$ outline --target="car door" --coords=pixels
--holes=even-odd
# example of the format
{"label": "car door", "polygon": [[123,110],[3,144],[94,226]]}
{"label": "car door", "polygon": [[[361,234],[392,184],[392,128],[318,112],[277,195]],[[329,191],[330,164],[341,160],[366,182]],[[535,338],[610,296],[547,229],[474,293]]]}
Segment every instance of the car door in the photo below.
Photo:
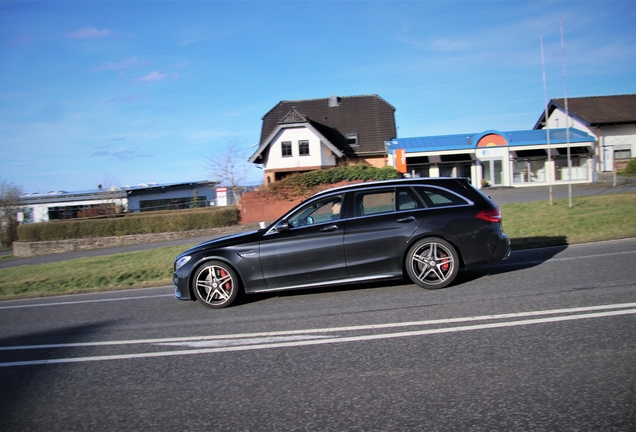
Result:
{"label": "car door", "polygon": [[301,207],[283,221],[287,226],[277,232],[266,234],[261,241],[260,256],[263,274],[269,289],[301,287],[315,285],[325,282],[331,282],[345,279],[347,275],[343,241],[344,229],[346,221],[340,217],[340,205],[343,199],[343,193],[313,200]]}
{"label": "car door", "polygon": [[348,272],[351,277],[377,276],[382,275],[390,276],[402,274],[401,258],[407,242],[421,223],[425,215],[424,206],[419,198],[410,187],[381,187],[352,192],[352,217],[348,219],[344,239],[344,246]]}

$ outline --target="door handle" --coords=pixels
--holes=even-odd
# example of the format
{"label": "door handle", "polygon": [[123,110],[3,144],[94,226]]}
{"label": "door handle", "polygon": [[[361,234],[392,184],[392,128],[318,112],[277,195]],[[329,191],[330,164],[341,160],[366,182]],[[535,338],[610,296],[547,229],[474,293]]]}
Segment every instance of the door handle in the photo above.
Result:
{"label": "door handle", "polygon": [[332,225],[325,227],[319,230],[322,232],[326,232],[333,231],[338,229],[338,226],[336,225]]}
{"label": "door handle", "polygon": [[413,216],[408,216],[410,217],[402,218],[397,220],[398,223],[406,223],[415,221],[415,217]]}

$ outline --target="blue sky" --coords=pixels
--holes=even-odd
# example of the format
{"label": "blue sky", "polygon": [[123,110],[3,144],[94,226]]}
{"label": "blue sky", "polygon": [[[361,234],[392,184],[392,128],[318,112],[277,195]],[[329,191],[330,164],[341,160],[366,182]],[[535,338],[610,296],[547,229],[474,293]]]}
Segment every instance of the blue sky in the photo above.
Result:
{"label": "blue sky", "polygon": [[[531,129],[544,107],[540,36],[544,42],[548,99],[564,97],[559,20],[563,20],[568,97],[636,93],[636,1],[406,1],[70,1],[0,1],[0,180],[18,185],[26,192],[94,190],[98,184],[125,185],[198,181],[212,178],[204,163],[230,141],[248,147],[258,143],[262,116],[281,100],[377,94],[395,107],[398,137]],[[262,170],[250,170],[250,183],[262,182]]]}

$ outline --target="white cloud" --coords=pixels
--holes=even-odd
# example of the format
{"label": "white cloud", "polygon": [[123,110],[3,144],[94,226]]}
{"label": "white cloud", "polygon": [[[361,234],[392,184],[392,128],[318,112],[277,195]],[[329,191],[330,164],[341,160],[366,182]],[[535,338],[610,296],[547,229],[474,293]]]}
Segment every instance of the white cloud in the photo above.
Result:
{"label": "white cloud", "polygon": [[181,76],[177,73],[169,74],[165,74],[158,71],[154,71],[149,74],[139,79],[139,81],[145,83],[150,82],[161,81],[165,79],[177,79]]}
{"label": "white cloud", "polygon": [[94,71],[124,70],[136,66],[141,66],[147,64],[147,61],[143,60],[140,60],[136,57],[132,57],[134,58],[127,59],[120,62],[110,62],[104,63],[99,66],[90,70]]}
{"label": "white cloud", "polygon": [[154,71],[139,80],[145,82],[160,81],[167,77],[167,75],[159,72],[158,71]]}
{"label": "white cloud", "polygon": [[103,38],[107,36],[113,32],[108,29],[98,29],[95,27],[85,27],[71,32],[68,32],[66,35],[67,37],[73,39]]}

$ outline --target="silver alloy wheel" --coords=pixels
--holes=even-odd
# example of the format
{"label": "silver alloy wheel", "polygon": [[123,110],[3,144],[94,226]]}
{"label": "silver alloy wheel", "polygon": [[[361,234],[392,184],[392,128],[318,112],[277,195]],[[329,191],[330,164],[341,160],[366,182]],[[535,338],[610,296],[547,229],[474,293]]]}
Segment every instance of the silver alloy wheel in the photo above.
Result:
{"label": "silver alloy wheel", "polygon": [[219,308],[229,306],[237,296],[238,290],[238,281],[233,271],[227,266],[220,263],[211,263],[202,267],[197,271],[194,282],[194,293],[197,298],[207,306],[213,308]]}
{"label": "silver alloy wheel", "polygon": [[458,271],[458,256],[452,245],[441,239],[425,239],[415,244],[408,255],[407,260],[407,271],[410,277],[415,283],[424,288],[432,289],[445,287],[453,281]]}

